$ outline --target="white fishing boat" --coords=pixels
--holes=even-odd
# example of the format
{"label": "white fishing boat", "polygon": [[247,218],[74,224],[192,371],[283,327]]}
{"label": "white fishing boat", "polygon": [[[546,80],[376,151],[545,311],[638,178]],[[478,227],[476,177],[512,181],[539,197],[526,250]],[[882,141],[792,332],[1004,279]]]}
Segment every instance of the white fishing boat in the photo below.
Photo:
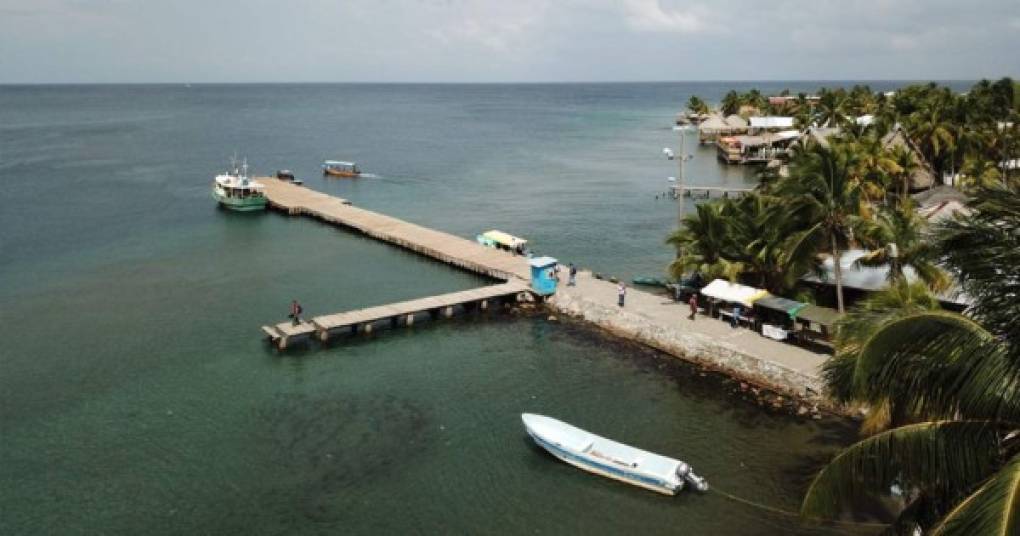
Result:
{"label": "white fishing boat", "polygon": [[587,471],[668,495],[676,495],[687,483],[699,491],[708,491],[708,484],[705,479],[693,473],[689,465],[681,461],[649,452],[604,438],[555,419],[541,415],[525,413],[521,417],[526,430],[536,443],[561,460]]}
{"label": "white fishing boat", "polygon": [[248,167],[246,161],[238,167],[236,160],[232,163],[232,170],[216,176],[213,183],[212,197],[222,206],[237,211],[245,211],[264,210],[267,202],[264,191],[264,186],[260,183],[251,179],[248,175]]}

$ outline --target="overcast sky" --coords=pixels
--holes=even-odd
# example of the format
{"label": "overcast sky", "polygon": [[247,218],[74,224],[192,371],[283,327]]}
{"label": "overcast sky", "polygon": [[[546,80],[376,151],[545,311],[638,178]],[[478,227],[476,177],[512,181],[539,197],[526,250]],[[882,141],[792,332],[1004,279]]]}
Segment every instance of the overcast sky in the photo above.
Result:
{"label": "overcast sky", "polygon": [[549,81],[874,79],[969,79],[1020,75],[1020,1],[1009,0],[363,0],[0,0],[0,83],[49,82],[438,81]]}

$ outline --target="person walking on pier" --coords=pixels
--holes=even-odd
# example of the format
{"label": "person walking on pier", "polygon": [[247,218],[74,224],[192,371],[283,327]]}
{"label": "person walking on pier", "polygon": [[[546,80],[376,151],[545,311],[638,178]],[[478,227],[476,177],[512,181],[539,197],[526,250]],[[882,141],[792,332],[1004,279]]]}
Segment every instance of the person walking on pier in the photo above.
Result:
{"label": "person walking on pier", "polygon": [[577,267],[571,262],[569,265],[569,275],[568,286],[576,286],[576,281]]}
{"label": "person walking on pier", "polygon": [[688,301],[690,309],[690,314],[688,318],[693,321],[696,319],[696,314],[698,309],[698,305],[697,292],[692,292]]}
{"label": "person walking on pier", "polygon": [[618,306],[623,307],[625,302],[626,288],[625,284],[622,281],[618,283],[617,293],[618,291]]}
{"label": "person walking on pier", "polygon": [[297,325],[301,323],[300,315],[303,313],[303,309],[297,300],[293,300],[291,307],[291,314],[289,315],[292,319],[293,325]]}

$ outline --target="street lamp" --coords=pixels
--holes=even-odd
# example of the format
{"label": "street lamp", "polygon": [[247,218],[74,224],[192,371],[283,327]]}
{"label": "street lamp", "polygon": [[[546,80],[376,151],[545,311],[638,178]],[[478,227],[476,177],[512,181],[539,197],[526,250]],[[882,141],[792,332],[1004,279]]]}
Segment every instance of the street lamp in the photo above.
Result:
{"label": "street lamp", "polygon": [[678,219],[677,221],[678,229],[682,228],[684,216],[684,204],[683,196],[685,172],[685,162],[693,158],[693,155],[686,153],[685,134],[690,130],[684,126],[674,126],[673,131],[679,133],[680,139],[680,156],[678,157],[671,148],[663,148],[662,152],[668,160],[677,160],[679,171],[678,177],[674,178],[670,176],[669,181],[676,183],[672,187],[676,195],[678,206]]}

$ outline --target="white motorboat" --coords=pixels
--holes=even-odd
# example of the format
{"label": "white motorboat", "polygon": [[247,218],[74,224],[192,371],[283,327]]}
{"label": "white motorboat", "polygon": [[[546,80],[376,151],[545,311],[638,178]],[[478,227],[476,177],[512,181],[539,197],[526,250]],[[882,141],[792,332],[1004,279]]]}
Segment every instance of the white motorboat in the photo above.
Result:
{"label": "white motorboat", "polygon": [[526,430],[536,443],[561,460],[587,471],[668,495],[674,495],[682,489],[688,483],[699,491],[708,491],[708,481],[693,473],[688,463],[649,452],[601,437],[558,420],[541,415],[525,413],[521,417]]}

